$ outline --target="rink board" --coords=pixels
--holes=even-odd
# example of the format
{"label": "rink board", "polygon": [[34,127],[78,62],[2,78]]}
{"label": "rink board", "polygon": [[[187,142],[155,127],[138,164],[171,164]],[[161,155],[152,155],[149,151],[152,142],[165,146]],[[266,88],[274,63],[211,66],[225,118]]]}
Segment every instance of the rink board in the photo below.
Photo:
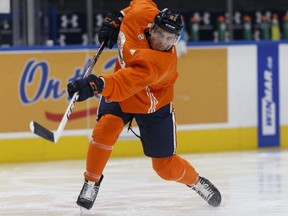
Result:
{"label": "rink board", "polygon": [[[83,159],[86,157],[88,145],[88,136],[74,136],[72,137],[63,137],[58,143],[54,144],[39,138],[16,139],[6,140],[0,140],[0,162],[14,162],[37,161],[62,160],[71,159]],[[178,131],[178,137],[177,152],[181,154],[186,153],[216,152],[231,151],[253,150],[258,149],[257,142],[257,128],[243,128],[241,129],[236,129],[208,130],[202,131],[198,130],[190,131]],[[115,145],[113,149],[112,157],[121,157],[144,156],[141,144],[138,139],[133,139],[131,140],[119,140]],[[281,136],[281,148],[288,148],[288,126],[281,127],[281,132],[284,136]]]}
{"label": "rink board", "polygon": [[[63,137],[58,143],[54,144],[39,138],[16,139],[6,140],[0,140],[0,149],[1,155],[0,162],[11,162],[53,160],[78,159],[82,159],[86,157],[88,145],[88,136],[74,136],[72,137]],[[201,131],[179,131],[177,136],[178,140],[177,148],[179,153],[200,152],[210,152],[229,151],[253,149],[257,149],[257,143],[256,128],[251,128],[242,130],[234,129]],[[144,156],[141,143],[138,139],[133,139],[131,140],[121,140],[116,143],[113,149],[112,157]],[[240,141],[241,137],[246,137],[244,142]]]}
{"label": "rink board", "polygon": [[[229,44],[205,44],[189,46],[188,53],[180,58],[178,64],[179,77],[176,84],[174,106],[176,110],[176,118],[178,129],[178,153],[226,151],[238,151],[262,148],[263,144],[272,147],[288,148],[288,42],[271,42],[274,54],[270,56],[270,43]],[[82,159],[86,157],[89,136],[95,123],[98,100],[90,100],[77,104],[59,142],[54,144],[37,137],[29,131],[29,121],[35,120],[51,130],[56,130],[69,102],[66,92],[66,84],[70,80],[81,76],[87,66],[89,59],[94,53],[94,49],[82,47],[78,48],[49,48],[26,50],[8,49],[0,52],[0,62],[3,72],[3,83],[0,87],[1,97],[6,99],[0,101],[1,108],[0,141],[0,162],[76,159]],[[143,155],[140,142],[134,137],[123,132],[113,151],[112,156],[117,157]],[[102,55],[95,67],[95,73],[112,73],[117,54],[116,50],[106,50]],[[262,64],[266,64],[266,58],[278,64],[276,69],[271,70],[272,75],[278,79],[270,80],[260,79],[262,75]],[[259,47],[264,46],[268,45],[268,54],[259,60]],[[267,115],[272,110],[266,110],[261,107],[261,103],[265,98],[268,109],[273,104],[273,116]],[[278,95],[260,95],[259,92],[269,93],[268,89]],[[265,118],[272,124],[265,125]],[[260,127],[268,128],[267,134]],[[5,94],[9,88],[9,98]],[[259,80],[263,82],[260,86]]]}

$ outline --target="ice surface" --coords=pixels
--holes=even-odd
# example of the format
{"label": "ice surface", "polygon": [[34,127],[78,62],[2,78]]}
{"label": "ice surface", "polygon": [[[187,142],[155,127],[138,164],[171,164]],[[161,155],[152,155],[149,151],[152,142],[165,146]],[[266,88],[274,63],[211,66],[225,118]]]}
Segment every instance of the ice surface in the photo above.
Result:
{"label": "ice surface", "polygon": [[[135,158],[110,159],[104,173],[105,177],[103,181],[94,207],[89,211],[85,211],[83,215],[108,216],[208,216],[288,216],[288,151],[281,150],[263,150],[255,152],[240,152],[180,155],[192,163],[199,173],[213,182],[219,189],[222,194],[223,202],[220,207],[216,208],[211,207],[197,194],[185,185],[165,181],[156,175],[152,169],[150,159],[145,157]],[[0,215],[42,215],[64,215],[80,215],[80,209],[75,202],[82,187],[85,164],[85,160],[67,161],[33,163],[11,164],[0,165]]]}

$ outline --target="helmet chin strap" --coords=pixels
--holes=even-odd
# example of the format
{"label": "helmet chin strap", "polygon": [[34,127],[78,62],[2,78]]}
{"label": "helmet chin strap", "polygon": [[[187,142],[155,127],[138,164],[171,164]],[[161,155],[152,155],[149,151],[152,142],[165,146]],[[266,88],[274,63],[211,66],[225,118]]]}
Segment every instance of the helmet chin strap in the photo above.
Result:
{"label": "helmet chin strap", "polygon": [[168,51],[172,49],[173,45],[172,45],[168,47],[165,51]]}

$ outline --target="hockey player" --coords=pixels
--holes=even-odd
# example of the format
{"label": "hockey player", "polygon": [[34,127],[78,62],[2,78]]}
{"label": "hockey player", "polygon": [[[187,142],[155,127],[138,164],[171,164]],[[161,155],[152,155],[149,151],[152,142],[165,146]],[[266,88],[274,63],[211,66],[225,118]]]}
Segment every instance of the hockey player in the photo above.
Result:
{"label": "hockey player", "polygon": [[172,107],[174,84],[178,76],[177,69],[177,58],[175,46],[179,39],[180,34],[183,28],[183,22],[181,16],[166,9],[159,12],[155,3],[151,0],[133,0],[129,6],[121,11],[119,15],[108,14],[104,20],[99,35],[99,42],[107,41],[108,48],[112,48],[118,39],[118,60],[116,64],[114,74],[106,74],[99,77],[92,74],[85,78],[68,83],[68,92],[71,98],[75,92],[79,92],[78,102],[98,94],[101,94],[96,125],[94,129],[89,147],[86,164],[86,170],[84,174],[85,181],[77,201],[78,205],[87,209],[92,208],[98,192],[103,176],[103,171],[111,153],[113,147],[125,125],[135,119],[139,128],[141,141],[145,155],[151,158],[153,168],[158,175],[165,180],[174,181],[186,185],[194,190],[200,195],[212,206],[217,207],[221,202],[221,194],[211,182],[198,174],[188,161],[176,154],[176,126],[173,105]]}

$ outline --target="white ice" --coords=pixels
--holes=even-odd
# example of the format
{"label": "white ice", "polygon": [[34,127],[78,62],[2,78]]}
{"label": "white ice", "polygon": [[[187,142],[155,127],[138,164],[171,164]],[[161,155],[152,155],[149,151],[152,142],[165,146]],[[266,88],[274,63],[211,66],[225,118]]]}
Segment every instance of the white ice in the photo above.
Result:
{"label": "white ice", "polygon": [[[164,181],[152,171],[150,159],[145,157],[133,158],[111,159],[106,167],[102,184],[96,201],[93,208],[89,211],[85,211],[83,215],[110,216],[214,216],[288,216],[288,151],[280,150],[263,150],[250,152],[240,152],[180,155],[192,163],[199,173],[209,179],[218,187],[222,194],[223,202],[220,207],[216,208],[211,207],[197,194],[189,188],[178,183]],[[38,215],[61,216],[80,215],[80,210],[75,202],[83,184],[83,174],[85,167],[85,160],[11,164],[0,165],[0,215]]]}

